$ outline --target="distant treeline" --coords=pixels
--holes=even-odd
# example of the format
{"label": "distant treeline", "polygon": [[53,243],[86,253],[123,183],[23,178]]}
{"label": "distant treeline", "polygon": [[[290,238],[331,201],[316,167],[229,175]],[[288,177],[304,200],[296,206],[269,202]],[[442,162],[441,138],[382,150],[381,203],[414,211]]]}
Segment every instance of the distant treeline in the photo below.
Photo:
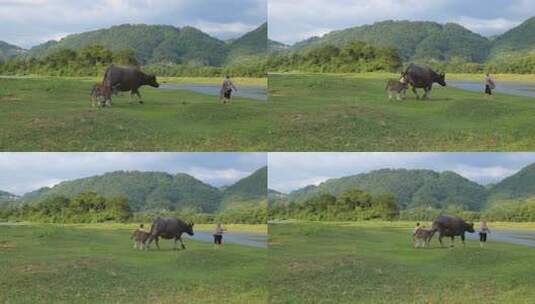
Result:
{"label": "distant treeline", "polygon": [[[311,72],[351,73],[385,71],[392,72],[401,72],[403,63],[398,50],[392,47],[377,47],[361,42],[352,42],[340,48],[330,45],[326,45],[300,51],[288,52],[275,52],[270,55],[267,63],[269,71],[278,72],[288,72],[292,71]],[[486,73],[531,74],[535,73],[535,52],[515,52],[507,54],[503,53],[497,58],[491,59],[485,63],[479,63],[468,61],[460,57],[453,57],[445,61],[433,60],[421,60],[416,62],[429,65],[437,70],[452,73]]]}
{"label": "distant treeline", "polygon": [[203,224],[219,223],[230,224],[263,224],[267,223],[267,216],[268,212],[267,203],[264,203],[257,206],[251,207],[253,206],[228,209],[220,212],[211,214],[209,213],[199,213],[193,210],[169,211],[155,211],[139,212],[135,213],[131,221],[134,222],[150,222],[158,216],[172,216],[196,223]]}
{"label": "distant treeline", "polygon": [[149,222],[158,216],[174,216],[198,223],[235,223],[258,224],[267,223],[267,203],[261,203],[257,206],[247,206],[232,208],[213,214],[203,213],[190,209],[171,211],[149,211],[133,213],[126,197],[114,197],[108,198],[100,195],[93,191],[84,191],[71,198],[63,196],[50,196],[34,204],[10,205],[0,207],[0,221],[25,221],[47,223],[90,223],[113,222]]}
{"label": "distant treeline", "polygon": [[439,215],[442,214],[457,215],[467,220],[476,221],[483,219],[490,221],[519,222],[535,222],[535,198],[521,201],[499,201],[492,203],[489,207],[482,211],[478,212],[465,210],[460,207],[449,207],[444,209],[426,208],[419,208],[404,210],[400,211],[399,219],[404,220],[420,220],[431,221]]}
{"label": "distant treeline", "polygon": [[96,223],[108,221],[125,222],[131,219],[133,214],[128,204],[128,200],[124,197],[105,198],[92,191],[84,191],[71,198],[60,196],[48,197],[35,204],[24,204],[20,206],[6,206],[0,209],[0,218],[5,220],[18,221],[26,221],[52,223]]}
{"label": "distant treeline", "polygon": [[498,73],[509,74],[535,74],[535,53],[511,53],[509,54],[503,54],[498,58],[485,63],[479,63],[471,62],[458,58],[453,58],[448,61],[426,61],[422,62],[438,70],[453,73],[484,73],[488,72],[494,74]]}
{"label": "distant treeline", "polygon": [[498,201],[494,202],[481,212],[466,210],[460,206],[450,205],[442,209],[429,207],[414,208],[402,210],[398,210],[395,196],[391,194],[385,194],[373,196],[369,193],[356,189],[352,189],[344,192],[337,197],[330,194],[322,194],[311,198],[299,203],[280,201],[273,202],[270,211],[270,219],[291,219],[329,221],[352,221],[377,219],[398,220],[431,221],[440,214],[457,215],[467,220],[476,221],[482,219],[490,221],[519,222],[535,222],[535,198],[519,201]]}
{"label": "distant treeline", "polygon": [[[41,58],[32,57],[28,58],[22,56],[0,62],[0,75],[31,75],[54,76],[101,76],[108,65],[113,64],[131,65],[140,66],[139,62],[134,51],[129,48],[114,52],[99,45],[91,45],[78,50],[62,49]],[[207,77],[219,77],[228,74],[238,77],[266,77],[266,59],[251,57],[224,67],[219,67],[190,64],[153,64],[142,67],[146,71],[160,76]]]}
{"label": "distant treeline", "polygon": [[290,203],[279,202],[273,203],[270,208],[270,219],[293,219],[308,220],[331,221],[352,221],[378,219],[391,220],[397,218],[399,213],[395,198],[392,194],[375,195],[374,196],[367,192],[356,189],[350,189],[336,196],[327,193],[308,199],[301,203],[290,202]]}
{"label": "distant treeline", "polygon": [[362,72],[385,71],[393,72],[399,70],[402,66],[402,60],[398,53],[397,49],[390,47],[377,47],[361,42],[352,42],[340,48],[331,45],[327,45],[300,52],[277,52],[270,55],[268,61],[268,71],[281,72],[297,71],[310,72],[352,73]]}

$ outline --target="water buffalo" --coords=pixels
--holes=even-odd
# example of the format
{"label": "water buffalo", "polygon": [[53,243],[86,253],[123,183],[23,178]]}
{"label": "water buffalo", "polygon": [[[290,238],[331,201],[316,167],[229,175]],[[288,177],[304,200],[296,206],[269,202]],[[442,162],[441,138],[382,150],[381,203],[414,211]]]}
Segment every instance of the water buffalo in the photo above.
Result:
{"label": "water buffalo", "polygon": [[460,236],[464,246],[465,242],[465,232],[473,233],[475,232],[473,223],[469,223],[465,222],[462,218],[453,216],[441,215],[436,218],[433,222],[432,231],[433,229],[433,235],[437,230],[439,233],[439,241],[442,247],[443,246],[442,239],[444,236],[451,237],[451,247],[453,247],[454,237],[456,236]]}
{"label": "water buffalo", "polygon": [[174,239],[174,249],[177,250],[176,245],[177,241],[180,241],[182,249],[186,249],[186,248],[181,238],[182,234],[186,233],[193,237],[194,234],[193,229],[194,223],[187,223],[179,219],[170,217],[163,217],[165,218],[158,217],[153,221],[150,232],[150,235],[147,241],[147,249],[154,239],[156,245],[159,250],[160,248],[158,243],[159,237],[166,239]]}
{"label": "water buffalo", "polygon": [[444,73],[439,74],[432,70],[432,68],[419,66],[411,63],[403,74],[403,76],[412,87],[412,90],[418,99],[420,98],[416,89],[417,88],[423,88],[425,92],[423,96],[423,100],[427,98],[429,92],[431,91],[433,83],[437,83],[442,86],[446,86],[445,77]]}
{"label": "water buffalo", "polygon": [[131,66],[121,66],[111,65],[106,71],[104,77],[103,82],[113,89],[115,91],[121,91],[123,92],[130,91],[130,102],[132,102],[132,95],[137,95],[139,99],[139,103],[143,103],[139,92],[139,88],[144,85],[148,85],[153,87],[158,88],[159,84],[156,79],[156,75],[148,75],[139,70],[139,68]]}

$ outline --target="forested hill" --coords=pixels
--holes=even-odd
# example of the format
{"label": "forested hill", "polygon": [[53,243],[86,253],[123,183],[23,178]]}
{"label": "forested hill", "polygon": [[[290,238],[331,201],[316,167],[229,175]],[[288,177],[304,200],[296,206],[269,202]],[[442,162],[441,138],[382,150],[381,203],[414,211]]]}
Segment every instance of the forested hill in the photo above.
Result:
{"label": "forested hill", "polygon": [[206,212],[212,212],[217,209],[222,195],[218,189],[194,178],[186,174],[180,174],[172,175],[167,173],[157,172],[117,171],[100,175],[63,182],[51,188],[44,188],[25,194],[20,200],[24,202],[36,202],[51,196],[59,196],[72,197],[79,193],[86,191],[94,191],[105,197],[115,197],[122,196],[127,198],[130,206],[133,210],[147,210],[151,209],[162,210],[173,210],[191,207]]}
{"label": "forested hill", "polygon": [[347,190],[355,188],[369,192],[375,195],[390,193],[395,195],[399,208],[430,207],[442,208],[451,205],[461,206],[469,210],[480,210],[485,206],[487,194],[486,188],[453,172],[444,172],[440,173],[428,170],[383,169],[366,173],[329,180],[317,186],[310,186],[290,193],[287,198],[288,201],[301,202],[323,193],[329,193],[336,196]]}
{"label": "forested hill", "polygon": [[453,57],[459,57],[470,61],[481,62],[487,57],[491,44],[488,39],[457,24],[449,23],[444,25],[434,22],[404,21],[383,21],[370,25],[363,25],[329,33],[321,37],[314,37],[294,45],[292,49],[307,49],[323,45],[332,45],[340,47],[353,41],[360,41],[376,46],[387,46],[396,47],[404,60],[427,59],[447,60]]}
{"label": "forested hill", "polygon": [[227,61],[231,62],[239,59],[245,57],[254,56],[252,57],[264,56],[266,55],[268,46],[267,45],[267,23],[265,23],[253,31],[246,34],[239,38],[232,41],[229,46],[229,52],[227,57]]}
{"label": "forested hill", "polygon": [[153,210],[179,210],[186,209],[209,213],[225,209],[222,205],[231,205],[235,202],[246,201],[251,204],[256,204],[260,201],[267,201],[267,168],[262,168],[223,190],[205,183],[189,175],[181,173],[173,175],[161,172],[117,171],[94,176],[62,182],[50,188],[46,187],[27,193],[15,202],[20,203],[37,203],[49,197],[62,196],[71,198],[82,192],[93,191],[104,197],[110,198],[117,197],[126,197],[130,206],[134,211]]}
{"label": "forested hill", "polygon": [[525,199],[535,197],[535,164],[531,164],[513,175],[492,186],[489,190],[489,201],[516,199]]}
{"label": "forested hill", "polygon": [[[479,63],[499,59],[505,55],[535,53],[535,16],[516,27],[502,34],[488,38],[475,33],[460,25],[455,23],[440,24],[435,22],[417,21],[383,21],[368,25],[358,26],[331,32],[321,37],[313,37],[297,43],[289,48],[290,51],[304,52],[322,46],[329,45],[341,47],[357,40],[378,47],[395,47],[404,61],[427,60],[448,61],[453,59]],[[274,42],[270,44],[270,51],[282,51],[278,43]]]}
{"label": "forested hill", "polygon": [[219,209],[225,209],[243,206],[244,204],[251,205],[255,205],[262,201],[267,201],[267,166],[259,169],[249,176],[242,179],[224,190],[222,203]]}
{"label": "forested hill", "polygon": [[2,41],[0,41],[0,62],[4,61],[5,60],[25,53],[27,51],[22,48]]}
{"label": "forested hill", "polygon": [[6,203],[12,202],[14,200],[18,199],[18,196],[9,192],[0,190],[0,206]]}
{"label": "forested hill", "polygon": [[268,40],[268,48],[270,52],[272,52],[285,51],[290,49],[290,46],[287,45],[280,42],[269,39]]}
{"label": "forested hill", "polygon": [[70,35],[58,41],[50,41],[44,44],[33,47],[27,52],[27,56],[40,58],[63,49],[77,50],[92,45],[101,45],[112,51],[118,51],[126,49],[130,49],[134,51],[138,59],[143,63],[199,64],[213,66],[221,66],[228,60],[228,56],[244,56],[255,55],[261,52],[267,53],[267,31],[264,24],[254,31],[249,33],[229,44],[211,36],[193,27],[188,26],[180,28],[167,25],[124,24],[105,29]]}
{"label": "forested hill", "polygon": [[535,17],[532,17],[524,22],[518,26],[508,31],[503,34],[496,37],[493,41],[493,45],[491,53],[491,57],[495,57],[499,55],[504,53],[519,52],[531,52],[535,51]]}

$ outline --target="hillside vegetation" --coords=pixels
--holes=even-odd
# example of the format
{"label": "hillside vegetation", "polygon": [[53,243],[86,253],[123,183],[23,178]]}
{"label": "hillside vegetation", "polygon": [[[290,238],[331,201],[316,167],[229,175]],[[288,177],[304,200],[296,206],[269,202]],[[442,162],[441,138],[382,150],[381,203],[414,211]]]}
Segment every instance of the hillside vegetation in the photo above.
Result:
{"label": "hillside vegetation", "polygon": [[187,26],[182,28],[166,25],[124,24],[105,29],[70,35],[58,41],[50,42],[34,47],[27,52],[26,56],[41,58],[63,49],[77,50],[92,45],[100,45],[111,51],[119,51],[125,49],[129,49],[134,51],[139,61],[144,64],[151,63],[168,63],[179,64],[189,63],[212,66],[220,66],[224,64],[229,54],[236,56],[247,56],[267,52],[267,35],[266,24],[261,25],[258,29],[246,34],[232,43],[228,44],[193,27]]}
{"label": "hillside vegetation", "polygon": [[[342,48],[350,44],[358,42],[377,48],[395,48],[403,62],[416,62],[428,64],[437,69],[453,72],[459,72],[480,73],[486,71],[497,73],[535,73],[535,16],[516,27],[496,37],[488,38],[473,32],[458,24],[452,23],[441,24],[434,22],[408,21],[384,21],[331,32],[321,37],[313,37],[286,48],[275,42],[270,43],[272,61],[287,57],[291,58],[305,56],[309,53],[329,47]],[[310,71],[308,64],[299,64],[294,70]],[[284,72],[284,65],[274,65],[275,70]],[[386,70],[384,66],[377,66],[371,71]],[[342,69],[337,69],[333,72],[349,72]],[[374,60],[364,57],[366,63]],[[332,69],[331,65],[322,63]]]}
{"label": "hillside vegetation", "polygon": [[178,28],[166,25],[124,24],[94,31],[70,35],[58,41],[50,41],[34,47],[18,56],[10,56],[8,60],[0,65],[0,73],[12,75],[92,76],[100,76],[104,69],[112,63],[143,66],[146,71],[162,76],[221,76],[225,74],[248,77],[264,77],[266,72],[265,65],[267,50],[267,23],[229,43],[213,37],[193,27]]}
{"label": "hillside vegetation", "polygon": [[[45,187],[25,194],[17,202],[22,203],[35,203],[51,197],[63,196],[70,198],[88,190],[93,191],[105,197],[127,197],[130,206],[134,211],[153,210],[170,210],[191,209],[208,213],[215,212],[219,207],[224,197],[230,204],[234,199],[265,200],[266,198],[267,169],[263,168],[223,190],[205,183],[187,174],[181,173],[173,175],[161,172],[117,171],[95,176],[62,182],[50,188]],[[263,194],[260,189],[264,189]]]}
{"label": "hillside vegetation", "polygon": [[25,50],[17,46],[9,44],[9,43],[2,41],[0,41],[0,62],[2,62],[6,60],[14,57],[24,53],[26,51]]}
{"label": "hillside vegetation", "polygon": [[18,198],[17,196],[9,192],[0,190],[0,206],[3,204],[9,203]]}
{"label": "hillside vegetation", "polygon": [[256,205],[258,201],[267,201],[267,167],[264,167],[259,169],[249,176],[224,189],[221,204],[219,208],[223,210],[230,208],[241,207],[249,205]]}
{"label": "hillside vegetation", "polygon": [[472,220],[483,218],[498,221],[535,221],[535,163],[498,183],[487,188],[469,180],[453,172],[444,172],[440,173],[429,170],[384,169],[356,175],[329,180],[317,186],[309,186],[292,192],[285,196],[271,196],[271,217],[276,218],[294,218],[322,220],[350,220],[398,217],[407,220],[429,220],[444,212],[459,215]]}
{"label": "hillside vegetation", "polygon": [[323,45],[342,46],[354,41],[361,41],[375,46],[396,47],[403,60],[426,59],[430,58],[440,60],[444,60],[453,57],[460,57],[471,61],[482,62],[486,57],[491,43],[486,38],[474,33],[459,25],[450,23],[444,25],[434,22],[394,21],[384,21],[373,24],[355,27],[329,33],[320,38],[315,38],[295,44],[294,49],[305,49]]}
{"label": "hillside vegetation", "polygon": [[289,195],[287,200],[302,201],[322,193],[337,195],[351,188],[358,188],[375,194],[390,193],[395,195],[399,207],[403,209],[418,207],[444,207],[451,204],[459,205],[469,210],[479,210],[484,206],[486,199],[486,188],[453,172],[444,172],[440,173],[429,170],[384,169],[361,174],[329,180],[317,186],[311,186]]}

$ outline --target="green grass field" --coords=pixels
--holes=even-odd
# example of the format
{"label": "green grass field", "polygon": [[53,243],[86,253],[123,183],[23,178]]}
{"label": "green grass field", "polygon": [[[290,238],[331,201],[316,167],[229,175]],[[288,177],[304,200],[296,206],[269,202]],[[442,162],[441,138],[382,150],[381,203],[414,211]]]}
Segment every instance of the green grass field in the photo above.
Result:
{"label": "green grass field", "polygon": [[477,241],[468,241],[464,249],[458,241],[456,248],[440,248],[436,237],[432,240],[431,248],[413,249],[410,243],[410,229],[403,223],[362,223],[355,225],[344,223],[300,223],[274,224],[269,226],[270,240],[269,254],[270,276],[269,291],[270,303],[479,303],[532,303],[535,295],[532,283],[535,279],[535,248],[489,241],[487,248],[481,249]]}
{"label": "green grass field", "polygon": [[[492,100],[486,99],[482,93],[466,91],[450,87],[443,88],[437,85],[433,87],[430,100],[417,100],[411,92],[407,93],[408,98],[402,102],[389,102],[385,90],[386,78],[396,78],[396,75],[383,73],[369,73],[367,74],[330,75],[308,74],[274,74],[269,76],[269,95],[272,118],[270,125],[270,134],[272,150],[279,151],[530,151],[535,149],[535,125],[532,120],[535,115],[535,103],[533,98],[496,94]],[[464,75],[452,75],[457,79]],[[510,80],[515,77],[501,77]]]}
{"label": "green grass field", "polygon": [[187,249],[182,251],[172,251],[172,241],[160,241],[161,250],[140,251],[133,249],[130,239],[130,226],[110,226],[100,225],[94,229],[87,225],[76,228],[72,226],[34,225],[0,226],[0,303],[267,303],[267,282],[266,273],[267,249],[228,244],[216,250],[211,243],[189,240],[185,241]]}
{"label": "green grass field", "polygon": [[[258,151],[267,150],[268,103],[236,97],[231,105],[218,104],[218,97],[181,90],[166,90],[144,87],[140,90],[145,104],[129,103],[129,93],[114,98],[112,108],[98,109],[91,107],[89,93],[94,80],[85,78],[25,78],[21,79],[0,79],[0,150],[5,151]],[[237,85],[258,85],[266,82],[263,79],[236,79]],[[178,83],[183,82],[193,82],[189,79],[168,78],[161,81]],[[203,79],[196,80],[200,83],[219,82],[220,79]]]}

